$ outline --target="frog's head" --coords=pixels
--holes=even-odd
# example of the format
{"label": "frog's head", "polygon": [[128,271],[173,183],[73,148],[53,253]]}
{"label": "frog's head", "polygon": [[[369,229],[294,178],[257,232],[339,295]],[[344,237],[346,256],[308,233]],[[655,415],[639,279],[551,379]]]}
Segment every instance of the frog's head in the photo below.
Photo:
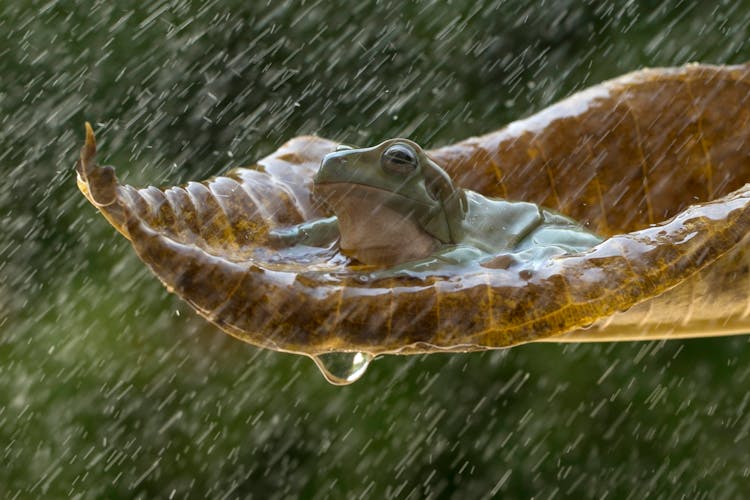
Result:
{"label": "frog's head", "polygon": [[447,173],[442,169],[414,142],[404,139],[392,139],[370,148],[355,149],[344,146],[325,156],[314,180],[315,193],[330,206],[339,219],[342,250],[365,263],[389,265],[428,256],[443,244],[457,243],[460,239],[461,223],[466,211],[466,199],[463,190],[456,188]]}

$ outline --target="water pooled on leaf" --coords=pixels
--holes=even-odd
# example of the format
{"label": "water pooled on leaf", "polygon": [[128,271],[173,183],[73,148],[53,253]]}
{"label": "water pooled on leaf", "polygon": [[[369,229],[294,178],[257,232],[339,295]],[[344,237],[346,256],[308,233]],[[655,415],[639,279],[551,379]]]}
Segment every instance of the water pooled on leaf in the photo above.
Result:
{"label": "water pooled on leaf", "polygon": [[372,354],[360,352],[331,352],[318,355],[312,357],[321,372],[328,382],[335,385],[348,385],[358,380],[366,371],[373,358]]}

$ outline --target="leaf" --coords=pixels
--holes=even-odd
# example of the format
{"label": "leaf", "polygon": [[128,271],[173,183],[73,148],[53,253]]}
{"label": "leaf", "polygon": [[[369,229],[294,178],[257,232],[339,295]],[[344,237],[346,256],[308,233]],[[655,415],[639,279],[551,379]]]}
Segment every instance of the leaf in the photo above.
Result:
{"label": "leaf", "polygon": [[[267,235],[270,229],[287,226],[327,215],[311,193],[312,177],[324,155],[336,148],[333,142],[317,137],[297,137],[252,167],[233,170],[226,175],[180,187],[139,189],[119,184],[111,167],[96,167],[94,137],[89,125],[78,168],[78,184],[84,194],[131,243],[139,256],[167,286],[227,333],[264,347],[313,355],[332,351],[406,353],[497,348],[538,340],[587,340],[733,333],[748,329],[744,279],[748,277],[745,236],[750,228],[750,145],[749,66],[689,66],[673,69],[653,69],[636,72],[588,89],[494,133],[430,151],[430,155],[462,186],[491,196],[530,201],[562,211],[610,238],[588,252],[551,259],[540,270],[471,268],[457,274],[371,280],[367,269],[352,266],[332,248],[316,253],[285,252],[272,246]],[[659,307],[675,313],[668,322],[652,312]],[[709,285],[716,289],[710,298],[694,296]],[[592,330],[576,330],[594,323]]]}

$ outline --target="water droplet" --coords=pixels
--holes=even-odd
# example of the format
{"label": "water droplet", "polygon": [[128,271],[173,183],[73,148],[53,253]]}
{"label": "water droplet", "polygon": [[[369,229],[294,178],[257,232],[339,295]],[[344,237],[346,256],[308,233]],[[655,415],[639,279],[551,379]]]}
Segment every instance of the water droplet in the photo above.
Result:
{"label": "water droplet", "polygon": [[317,355],[312,357],[321,372],[328,382],[335,385],[348,385],[358,380],[366,371],[373,358],[372,354],[360,352],[331,352]]}

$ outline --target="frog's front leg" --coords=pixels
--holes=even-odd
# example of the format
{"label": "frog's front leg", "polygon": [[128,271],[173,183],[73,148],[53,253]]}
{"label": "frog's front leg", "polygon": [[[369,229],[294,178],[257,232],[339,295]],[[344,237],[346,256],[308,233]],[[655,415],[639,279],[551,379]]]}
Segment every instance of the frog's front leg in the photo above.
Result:
{"label": "frog's front leg", "polygon": [[319,219],[302,223],[291,227],[271,230],[269,233],[270,243],[275,246],[280,247],[288,247],[298,245],[302,245],[316,247],[326,247],[335,241],[340,235],[338,221],[337,217],[333,216],[327,218]]}

